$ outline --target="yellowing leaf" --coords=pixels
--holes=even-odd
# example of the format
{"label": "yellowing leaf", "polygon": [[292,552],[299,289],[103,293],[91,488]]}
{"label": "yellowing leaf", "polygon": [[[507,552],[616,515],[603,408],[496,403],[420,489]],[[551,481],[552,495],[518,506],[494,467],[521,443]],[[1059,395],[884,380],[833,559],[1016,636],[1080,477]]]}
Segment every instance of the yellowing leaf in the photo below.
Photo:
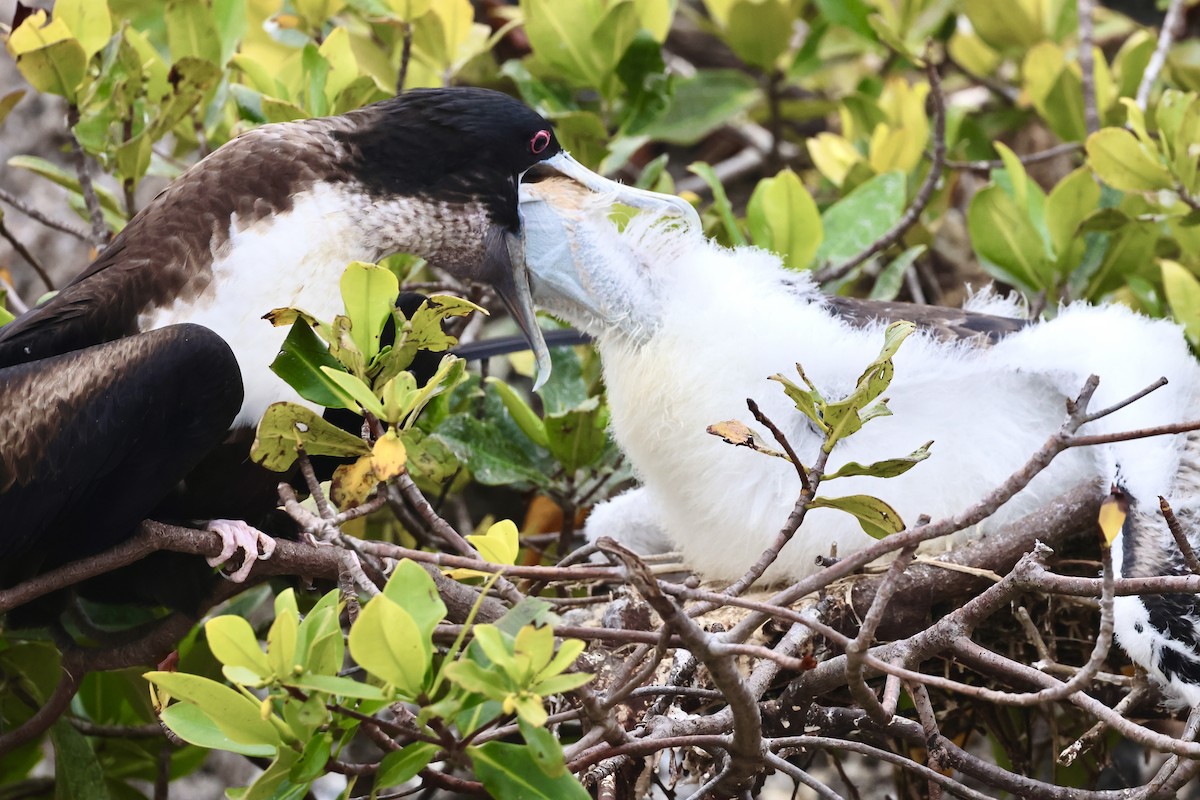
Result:
{"label": "yellowing leaf", "polygon": [[112,22],[107,3],[96,0],[56,0],[53,9],[55,18],[63,21],[73,34],[89,58],[106,45],[113,32]]}
{"label": "yellowing leaf", "polygon": [[269,406],[258,426],[250,454],[254,461],[273,471],[281,472],[287,470],[296,459],[296,447],[303,446],[308,455],[356,456],[371,453],[370,448],[363,440],[334,426],[309,409],[294,403],[276,403]]}
{"label": "yellowing leaf", "polygon": [[1111,546],[1117,535],[1121,532],[1127,517],[1127,503],[1117,496],[1111,495],[1103,501],[1098,514],[1098,523],[1104,537],[1106,545]]}
{"label": "yellowing leaf", "polygon": [[371,461],[371,468],[376,478],[380,481],[385,481],[395,477],[403,471],[406,463],[406,452],[405,447],[394,430],[389,430],[386,434],[378,439],[374,445]]}
{"label": "yellowing leaf", "polygon": [[518,530],[514,522],[510,520],[502,520],[493,524],[484,536],[468,536],[467,538],[486,560],[493,563],[511,565],[515,563],[519,550],[519,535]]}
{"label": "yellowing leaf", "polygon": [[819,171],[835,185],[841,187],[847,175],[856,164],[863,162],[863,157],[849,141],[833,133],[823,132],[807,140],[806,144],[811,158]]}
{"label": "yellowing leaf", "polygon": [[31,14],[9,35],[6,46],[24,77],[39,91],[62,96],[75,103],[77,90],[85,77],[88,57],[83,47],[62,19],[56,18],[48,22],[45,11],[39,10]]}
{"label": "yellowing leaf", "polygon": [[341,510],[361,505],[380,482],[372,469],[374,455],[361,457],[351,464],[338,466],[335,470],[331,481],[330,494],[332,500]]}

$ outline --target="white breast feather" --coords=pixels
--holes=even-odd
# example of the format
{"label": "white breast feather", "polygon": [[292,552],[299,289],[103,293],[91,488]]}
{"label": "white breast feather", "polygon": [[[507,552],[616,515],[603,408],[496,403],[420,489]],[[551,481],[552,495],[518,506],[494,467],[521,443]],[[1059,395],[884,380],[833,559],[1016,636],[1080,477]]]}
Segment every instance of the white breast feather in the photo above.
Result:
{"label": "white breast feather", "polygon": [[315,405],[302,400],[291,387],[269,370],[289,330],[261,318],[274,308],[297,307],[325,321],[342,312],[339,282],[344,267],[352,261],[376,259],[379,255],[362,244],[362,237],[346,195],[328,184],[318,184],[311,190],[295,197],[292,209],[244,227],[233,219],[228,243],[214,254],[213,279],[206,291],[199,297],[153,311],[139,321],[143,331],[186,321],[206,326],[224,338],[235,352],[243,378],[245,397],[233,427],[255,425],[268,405],[285,399],[317,409]]}

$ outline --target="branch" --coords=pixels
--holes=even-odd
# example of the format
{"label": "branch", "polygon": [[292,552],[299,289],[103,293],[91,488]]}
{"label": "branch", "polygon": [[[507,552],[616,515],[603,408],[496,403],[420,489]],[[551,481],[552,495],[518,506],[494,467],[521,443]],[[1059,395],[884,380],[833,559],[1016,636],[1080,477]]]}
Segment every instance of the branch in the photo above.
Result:
{"label": "branch", "polygon": [[4,188],[0,186],[0,200],[8,204],[21,213],[50,228],[65,233],[85,242],[91,242],[89,234],[84,230],[66,222],[62,222],[49,217],[34,207],[21,200]]}
{"label": "branch", "polygon": [[1076,0],[1079,32],[1079,63],[1082,74],[1082,88],[1084,107],[1085,129],[1089,135],[1099,130],[1100,125],[1095,86],[1094,44],[1093,21],[1095,0]]}
{"label": "branch", "polygon": [[13,248],[17,253],[23,257],[43,282],[49,291],[53,291],[55,287],[53,281],[40,263],[24,245],[20,240],[15,237],[3,222],[3,214],[0,212],[0,234]]}
{"label": "branch", "polygon": [[75,162],[75,169],[80,185],[81,192],[91,221],[91,233],[89,240],[98,250],[102,250],[110,238],[110,232],[104,218],[99,199],[96,193],[92,180],[86,154],[74,130],[80,119],[78,107],[71,103],[68,108],[68,124],[72,156]]}
{"label": "branch", "polygon": [[1176,35],[1183,27],[1185,4],[1184,0],[1172,0],[1162,24],[1156,48],[1149,61],[1138,87],[1135,99],[1138,107],[1143,113],[1147,110],[1150,91],[1166,63],[1167,56]]}

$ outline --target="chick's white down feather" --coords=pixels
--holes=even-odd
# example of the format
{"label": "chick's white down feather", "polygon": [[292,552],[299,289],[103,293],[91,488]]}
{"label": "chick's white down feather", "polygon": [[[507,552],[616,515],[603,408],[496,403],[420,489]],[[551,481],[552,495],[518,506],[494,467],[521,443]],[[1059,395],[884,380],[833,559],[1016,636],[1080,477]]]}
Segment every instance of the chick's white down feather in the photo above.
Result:
{"label": "chick's white down feather", "polygon": [[[797,361],[826,398],[844,396],[883,344],[883,324],[852,328],[828,309],[807,275],[787,271],[771,253],[752,248],[728,250],[671,221],[639,217],[621,231],[609,220],[605,202],[580,200],[568,187],[531,185],[522,206],[535,296],[541,306],[595,335],[604,365],[614,435],[636,471],[643,500],[619,499],[594,511],[587,533],[623,539],[627,529],[645,543],[651,522],[692,568],[709,578],[727,580],[741,576],[775,538],[799,495],[800,481],[788,463],[724,443],[705,431],[712,422],[750,418],[745,399],[751,397],[780,426],[805,464],[813,463],[822,440],[770,376],[779,372],[794,379]],[[1178,422],[1200,389],[1200,373],[1175,325],[1142,317],[1122,307],[1067,306],[1050,322],[1035,324],[990,348],[948,343],[919,331],[906,341],[895,358],[895,379],[886,394],[893,416],[873,420],[834,449],[830,470],[850,461],[866,463],[907,454],[933,439],[932,456],[897,479],[856,477],[827,482],[820,491],[830,496],[868,494],[884,499],[909,523],[924,513],[936,519],[967,509],[1021,466],[1065,420],[1065,400],[1076,395],[1091,372],[1102,378],[1091,408],[1109,406],[1165,375],[1171,383],[1129,407],[1083,428],[1087,434]],[[1134,498],[1171,497],[1184,437],[1178,435],[1067,451],[994,516],[977,527],[981,536],[1030,512],[1087,478],[1118,479]],[[814,509],[768,573],[768,580],[811,574],[817,555],[852,552],[871,543],[853,517],[834,509]]]}
{"label": "chick's white down feather", "polygon": [[[691,569],[722,582],[740,577],[772,542],[794,505],[801,487],[791,464],[726,444],[705,431],[712,422],[750,418],[745,400],[751,396],[786,435],[806,465],[815,460],[822,438],[768,376],[778,373],[794,378],[797,361],[827,399],[846,395],[883,343],[883,324],[853,327],[833,313],[807,275],[787,271],[776,256],[754,248],[725,249],[676,221],[642,215],[620,231],[609,219],[610,203],[559,180],[523,186],[522,211],[533,294],[541,306],[595,336],[602,357],[615,437],[643,485],[595,508],[587,524],[588,537],[611,536],[642,552],[678,549]],[[988,348],[967,340],[952,344],[920,331],[907,339],[895,359],[895,377],[886,394],[893,416],[873,420],[834,449],[828,471],[850,461],[866,463],[905,454],[933,439],[932,455],[899,478],[839,478],[820,487],[827,497],[866,493],[886,500],[909,524],[923,513],[937,519],[969,508],[1024,464],[1066,418],[1065,401],[1076,396],[1091,373],[1102,379],[1089,408],[1102,410],[1166,376],[1170,383],[1134,404],[1081,428],[1081,434],[1115,432],[1182,421],[1197,416],[1200,371],[1175,324],[1148,319],[1123,307],[1076,304],[1061,309],[1053,321],[1035,323]],[[1183,574],[1186,569],[1154,501],[1162,494],[1194,536],[1200,523],[1200,434],[1156,437],[1066,451],[997,513],[967,533],[982,536],[1046,504],[1082,481],[1099,479],[1119,485],[1134,503],[1124,532],[1113,545],[1119,575]],[[1116,598],[1116,637],[1130,655],[1181,700],[1200,704],[1200,605],[1191,594]],[[765,576],[768,580],[801,577],[816,570],[815,557],[835,550],[843,556],[872,542],[849,514],[814,508]],[[973,310],[1013,314],[1020,307],[986,290],[972,299]]]}

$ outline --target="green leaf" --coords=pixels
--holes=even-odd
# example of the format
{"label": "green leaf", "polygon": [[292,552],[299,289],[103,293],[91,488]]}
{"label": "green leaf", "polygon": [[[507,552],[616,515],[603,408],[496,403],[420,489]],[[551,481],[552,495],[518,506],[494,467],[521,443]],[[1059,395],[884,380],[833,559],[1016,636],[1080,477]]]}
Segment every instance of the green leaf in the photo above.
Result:
{"label": "green leaf", "polygon": [[146,672],[143,677],[173,696],[201,707],[223,733],[235,741],[245,744],[281,745],[282,741],[276,727],[261,716],[259,704],[225,685],[197,675],[168,672]]}
{"label": "green leaf", "polygon": [[401,559],[384,588],[384,595],[389,597],[409,612],[424,639],[430,640],[436,626],[445,616],[447,610],[433,580],[423,567],[409,559]]}
{"label": "green leaf", "polygon": [[369,700],[383,700],[387,697],[379,687],[349,678],[322,674],[305,673],[297,677],[283,679],[286,685],[307,690],[345,697]]}
{"label": "green leaf", "polygon": [[221,40],[218,36],[211,8],[201,0],[168,0],[164,13],[167,31],[168,46],[173,61],[189,56],[209,61],[220,66],[221,50]]}
{"label": "green leaf", "polygon": [[792,35],[793,15],[789,3],[782,0],[735,0],[729,11],[724,38],[734,52],[746,63],[768,71],[774,68],[778,59],[787,51]]}
{"label": "green leaf", "polygon": [[1,126],[9,114],[16,105],[25,96],[26,92],[24,89],[14,89],[0,96],[0,124]]}
{"label": "green leaf", "polygon": [[363,440],[332,425],[310,410],[294,403],[280,402],[269,406],[258,426],[255,439],[250,452],[251,459],[272,471],[285,472],[296,460],[298,447],[302,446],[307,454],[350,457],[370,454],[371,449]]}
{"label": "green leaf", "polygon": [[565,774],[566,770],[562,748],[557,738],[549,731],[542,727],[533,726],[523,717],[518,717],[518,723],[519,729],[525,741],[536,764],[548,777],[557,778]]}
{"label": "green leaf", "polygon": [[379,351],[380,337],[386,321],[391,317],[399,291],[399,282],[391,271],[373,264],[357,261],[350,264],[343,273],[340,284],[342,299],[351,322],[351,336],[368,363]]}
{"label": "green leaf", "polygon": [[496,797],[519,797],[523,800],[588,800],[590,795],[569,771],[554,778],[542,770],[530,747],[494,741],[478,747],[469,747],[467,751],[475,770],[476,775],[490,794]]}
{"label": "green leaf", "polygon": [[267,679],[274,673],[267,656],[262,650],[257,637],[247,620],[239,616],[223,615],[209,620],[205,625],[205,633],[212,653],[222,663],[228,666],[242,667],[249,670],[261,679]]}
{"label": "green leaf", "polygon": [[[811,388],[803,388],[781,374],[775,374],[768,379],[778,381],[783,386],[785,393],[796,405],[797,409],[807,417],[822,431],[827,432],[829,427],[818,409],[818,405],[823,408],[826,404],[817,391]],[[803,379],[803,373],[798,363],[797,368]]]}
{"label": "green leaf", "polygon": [[820,10],[823,17],[833,24],[840,25],[853,31],[868,40],[875,40],[875,35],[868,18],[873,10],[871,6],[862,0],[815,0],[815,4]]}
{"label": "green leaf", "polygon": [[932,444],[930,440],[909,455],[904,457],[882,460],[866,465],[851,461],[843,465],[831,473],[826,474],[822,480],[831,480],[836,478],[854,476],[866,476],[884,478],[891,478],[905,473],[918,463],[928,458],[930,454],[929,449]]}
{"label": "green leaf", "polygon": [[555,0],[521,0],[520,6],[524,16],[525,30],[537,59],[542,61],[568,82],[578,85],[599,87],[606,76],[598,63],[601,54],[593,50],[591,36],[600,24],[605,9],[600,5],[592,2],[584,5],[565,4]]}
{"label": "green leaf", "polygon": [[208,749],[218,749],[253,757],[266,758],[273,757],[277,749],[275,745],[261,744],[246,744],[228,737],[206,712],[198,706],[187,702],[179,702],[169,706],[160,713],[161,720],[180,738],[189,743]]}
{"label": "green leaf", "polygon": [[1043,239],[1025,212],[1020,209],[1000,185],[989,185],[975,194],[968,209],[968,228],[975,251],[984,260],[984,266],[1001,279],[1032,292],[1048,287],[1050,263],[1043,244]]}
{"label": "green leaf", "polygon": [[857,519],[864,532],[873,538],[880,539],[888,535],[904,530],[904,522],[892,507],[880,499],[864,495],[853,495],[838,498],[820,497],[815,498],[810,502],[810,507],[819,507],[834,508],[851,514]]}
{"label": "green leaf", "polygon": [[746,217],[752,240],[756,245],[773,251],[782,256],[786,267],[796,270],[808,269],[823,237],[823,226],[816,204],[796,173],[789,169],[785,169],[772,178],[763,178],[755,188],[748,203]]}
{"label": "green leaf", "polygon": [[529,439],[540,447],[549,447],[549,442],[545,425],[524,399],[510,386],[500,379],[489,377],[485,381],[494,389],[516,424]]}
{"label": "green leaf", "polygon": [[319,370],[335,383],[360,406],[374,415],[379,419],[386,419],[386,413],[381,402],[371,389],[359,377],[343,371],[323,365]]}
{"label": "green leaf", "polygon": [[332,745],[330,733],[318,733],[305,744],[303,752],[297,762],[291,766],[288,775],[288,780],[295,784],[305,784],[322,776],[332,753]]}
{"label": "green leaf", "polygon": [[372,674],[393,685],[409,698],[414,698],[421,692],[431,656],[430,645],[423,637],[412,616],[386,595],[378,595],[366,604],[350,631],[349,642],[351,654],[357,663]]}
{"label": "green leaf", "polygon": [[[66,189],[73,194],[82,198],[82,192],[77,175],[43,158],[27,155],[17,155],[9,158],[7,164],[12,167],[26,169],[35,173]],[[102,209],[124,219],[124,211],[122,203],[113,194],[102,187],[94,187]]]}
{"label": "green leaf", "polygon": [[400,750],[388,753],[380,764],[375,783],[376,788],[384,788],[401,785],[410,780],[429,764],[440,748],[437,744],[426,742],[413,742]]}
{"label": "green leaf", "polygon": [[1086,144],[1089,165],[1103,181],[1114,188],[1125,192],[1147,192],[1173,188],[1174,182],[1170,174],[1155,155],[1151,155],[1132,133],[1120,128],[1104,128],[1088,137]]}
{"label": "green leaf", "polygon": [[822,217],[824,237],[815,255],[816,262],[836,264],[848,260],[866,248],[890,229],[904,212],[906,193],[906,176],[898,171],[890,171],[874,177],[826,209]]}
{"label": "green leaf", "polygon": [[762,97],[755,78],[737,70],[699,70],[694,76],[678,79],[673,82],[673,92],[666,110],[660,117],[641,130],[641,134],[655,140],[673,144],[690,145],[699,141],[750,107]]}
{"label": "green leaf", "polygon": [[352,397],[324,372],[320,368],[327,367],[332,370],[342,370],[341,364],[329,353],[328,346],[317,337],[306,320],[298,318],[294,323],[277,356],[270,366],[271,370],[291,386],[305,399],[328,408],[357,409],[357,404]]}
{"label": "green leaf", "polygon": [[1200,281],[1185,267],[1175,261],[1161,260],[1164,291],[1174,319],[1183,325],[1188,339],[1195,345],[1200,342]]}
{"label": "green leaf", "polygon": [[[295,610],[286,608],[286,600],[283,609],[277,597],[276,606],[276,617],[268,633],[267,658],[273,673],[282,680],[293,674],[297,665],[296,656],[296,646],[298,622],[298,615]],[[294,591],[290,588],[284,591],[290,595],[294,604]]]}
{"label": "green leaf", "polygon": [[1055,186],[1047,198],[1045,205],[1045,220],[1055,254],[1059,257],[1066,253],[1078,231],[1081,222],[1099,206],[1101,191],[1089,170],[1082,166],[1070,173]]}
{"label": "green leaf", "polygon": [[59,718],[51,728],[51,740],[54,746],[54,768],[56,783],[56,796],[76,800],[106,800],[110,797],[103,769],[88,739],[69,724],[66,719]]}
{"label": "green leaf", "polygon": [[905,250],[881,271],[871,289],[868,299],[890,301],[896,298],[903,283],[904,277],[911,266],[927,249],[926,245],[916,245]]}
{"label": "green leaf", "polygon": [[709,164],[702,162],[694,162],[688,166],[689,171],[703,179],[713,193],[713,207],[718,213],[723,223],[728,240],[732,245],[737,246],[746,245],[746,239],[734,216],[731,202],[728,199],[721,181]]}
{"label": "green leaf", "polygon": [[497,669],[487,669],[472,661],[466,660],[462,660],[446,665],[444,670],[447,677],[453,682],[469,692],[495,699],[505,698],[509,693],[510,688],[503,674]]}
{"label": "green leaf", "polygon": [[609,415],[607,406],[601,405],[599,397],[592,397],[577,409],[558,414],[548,415],[545,420],[549,449],[562,466],[568,475],[573,475],[576,470],[595,464],[605,452],[608,442],[607,432]]}

